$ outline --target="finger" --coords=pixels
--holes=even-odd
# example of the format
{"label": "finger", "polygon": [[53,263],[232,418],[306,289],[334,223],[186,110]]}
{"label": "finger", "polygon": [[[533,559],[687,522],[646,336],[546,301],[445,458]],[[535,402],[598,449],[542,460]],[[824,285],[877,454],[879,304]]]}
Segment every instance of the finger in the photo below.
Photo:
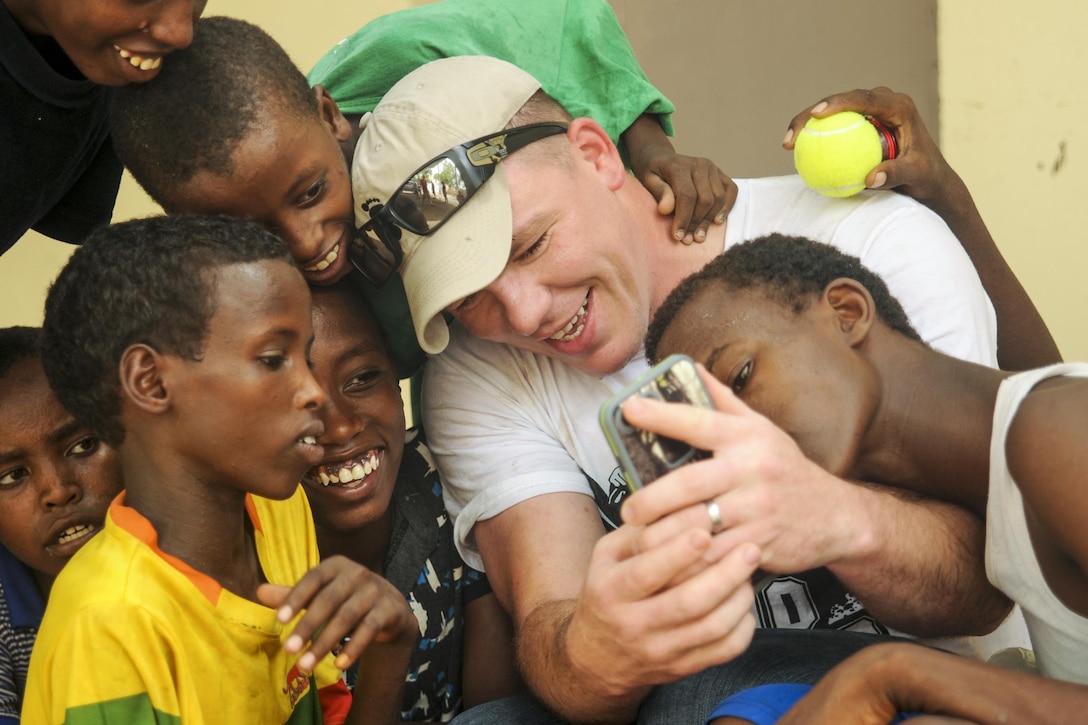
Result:
{"label": "finger", "polygon": [[811,117],[823,118],[847,110],[873,116],[883,121],[898,125],[898,120],[906,113],[913,109],[913,103],[907,94],[898,94],[885,87],[878,87],[871,89],[857,89],[827,96],[795,116],[790,122],[783,143],[783,147],[792,151],[795,143],[796,136]]}
{"label": "finger", "polygon": [[658,203],[658,212],[663,215],[669,215],[673,212],[675,205],[673,190],[668,182],[662,177],[656,173],[647,170],[640,179],[643,185],[651,194]]}
{"label": "finger", "polygon": [[724,224],[729,214],[735,205],[739,190],[736,183],[729,177],[719,170],[719,180],[723,187],[724,191],[724,197],[721,205],[713,219],[713,223],[718,224]]}
{"label": "finger", "polygon": [[726,188],[721,181],[721,173],[717,167],[707,160],[699,164],[692,170],[692,177],[697,195],[685,235],[700,243],[705,241],[707,229],[718,213],[725,201]]}
{"label": "finger", "polygon": [[291,590],[291,587],[265,583],[259,585],[257,591],[258,601],[268,607],[274,609],[279,609],[283,604],[287,596]]}
{"label": "finger", "polygon": [[587,576],[587,580],[597,581],[600,588],[607,593],[608,598],[621,602],[636,602],[644,600],[658,592],[680,572],[695,564],[709,547],[711,537],[707,532],[696,530],[687,531],[652,549],[639,550],[636,542],[637,531],[632,527],[621,527],[602,538],[595,549],[590,572],[601,572],[603,577]]}
{"label": "finger", "polygon": [[655,596],[651,601],[653,621],[658,622],[661,630],[668,631],[670,646],[680,653],[699,649],[708,643],[728,636],[751,609],[754,599],[751,578],[760,557],[759,548],[751,544],[746,544],[690,579]]}
{"label": "finger", "polygon": [[694,242],[694,227],[701,216],[700,209],[709,206],[706,196],[710,193],[709,187],[704,184],[704,188],[700,191],[699,182],[691,173],[695,170],[685,167],[678,173],[673,174],[669,179],[675,201],[675,206],[673,226],[673,234],[674,238],[687,244]]}

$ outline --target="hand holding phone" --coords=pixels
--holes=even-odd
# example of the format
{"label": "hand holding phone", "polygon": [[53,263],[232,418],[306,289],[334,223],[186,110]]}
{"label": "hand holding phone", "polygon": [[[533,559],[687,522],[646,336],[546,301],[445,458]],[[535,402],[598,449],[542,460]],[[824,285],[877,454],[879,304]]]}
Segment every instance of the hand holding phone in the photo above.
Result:
{"label": "hand holding phone", "polygon": [[653,481],[681,465],[708,457],[710,453],[679,440],[633,427],[623,418],[622,403],[632,397],[645,397],[672,402],[683,402],[700,407],[713,408],[710,397],[702,382],[692,359],[683,355],[672,355],[638,378],[604,403],[601,409],[600,421],[611,448],[623,471],[629,487],[633,491]]}

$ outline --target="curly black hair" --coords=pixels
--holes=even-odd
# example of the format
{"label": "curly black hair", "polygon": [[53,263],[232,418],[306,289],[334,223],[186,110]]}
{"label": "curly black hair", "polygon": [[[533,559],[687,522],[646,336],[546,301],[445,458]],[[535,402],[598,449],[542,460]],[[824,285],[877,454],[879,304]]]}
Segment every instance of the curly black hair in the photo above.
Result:
{"label": "curly black hair", "polygon": [[800,313],[836,278],[850,278],[862,284],[872,296],[878,315],[890,327],[912,339],[921,341],[899,302],[892,296],[883,280],[861,263],[860,259],[846,254],[832,246],[801,237],[772,234],[736,245],[707,264],[702,270],[687,278],[673,290],[656,313],[647,333],[645,351],[647,359],[654,363],[662,335],[682,308],[710,282],[717,282],[734,289],[744,289],[757,286],[773,301]]}
{"label": "curly black hair", "polygon": [[47,378],[62,405],[109,445],[120,446],[125,432],[120,420],[121,400],[119,365],[123,352],[133,344],[144,343],[161,352],[196,359],[201,354],[209,322],[215,310],[217,266],[278,259],[295,268],[285,243],[252,221],[226,216],[177,215],[137,219],[96,230],[74,253],[48,292],[40,350]]}
{"label": "curly black hair", "polygon": [[171,192],[203,171],[229,177],[233,170],[231,157],[241,141],[261,124],[265,116],[274,113],[300,119],[317,118],[318,104],[306,78],[280,45],[258,26],[230,17],[206,17],[194,22],[192,45],[172,52],[153,83],[138,83],[116,88],[111,114],[111,138],[118,156],[147,193],[167,211],[173,211]]}
{"label": "curly black hair", "polygon": [[40,328],[20,326],[0,328],[0,378],[4,377],[14,365],[27,359],[40,359]]}

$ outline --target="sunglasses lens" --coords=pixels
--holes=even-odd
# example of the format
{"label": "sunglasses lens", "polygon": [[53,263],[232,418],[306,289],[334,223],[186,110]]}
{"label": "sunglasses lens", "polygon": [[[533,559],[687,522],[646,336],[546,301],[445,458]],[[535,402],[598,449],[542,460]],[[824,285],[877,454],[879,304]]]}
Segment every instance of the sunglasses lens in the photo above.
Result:
{"label": "sunglasses lens", "polygon": [[415,174],[401,186],[391,204],[390,210],[402,226],[415,234],[426,235],[452,215],[468,196],[468,188],[457,166],[449,158],[439,158]]}
{"label": "sunglasses lens", "polygon": [[354,266],[372,283],[378,286],[385,285],[396,269],[399,261],[389,247],[373,237],[366,230],[358,230],[351,244],[349,257]]}

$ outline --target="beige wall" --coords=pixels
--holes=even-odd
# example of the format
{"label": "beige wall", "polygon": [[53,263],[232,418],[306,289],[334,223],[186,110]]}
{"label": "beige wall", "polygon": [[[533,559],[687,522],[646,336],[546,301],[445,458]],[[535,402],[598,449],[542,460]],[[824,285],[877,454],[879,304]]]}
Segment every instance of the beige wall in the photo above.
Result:
{"label": "beige wall", "polygon": [[1088,54],[1082,32],[1088,25],[1088,6],[1078,0],[1052,0],[1030,3],[1008,0],[946,0],[939,5],[939,36],[942,146],[948,160],[965,179],[1001,249],[1041,311],[1067,360],[1088,360],[1088,290],[1083,281],[1088,268],[1088,247],[1082,239],[1083,214],[1088,208],[1088,91],[1083,80],[1088,72]]}
{"label": "beige wall", "polygon": [[[1079,154],[1088,144],[1082,125],[1088,98],[1080,83],[1088,67],[1088,54],[1076,33],[1088,25],[1088,7],[1074,0],[1057,0],[1025,6],[1012,0],[931,0],[894,3],[863,0],[828,0],[803,4],[790,0],[683,0],[664,11],[658,0],[611,0],[650,77],[677,103],[678,148],[714,158],[733,176],[791,172],[791,159],[778,145],[787,122],[796,111],[831,91],[885,84],[913,95],[932,129],[938,130],[946,155],[968,182],[1003,251],[1039,306],[1068,359],[1088,359],[1088,336],[1084,332],[1086,294],[1079,282],[1088,252],[1075,242],[1080,200],[1074,192],[1088,190],[1088,166]],[[248,18],[270,31],[305,69],[347,32],[375,16],[426,0],[321,0],[315,3],[281,0],[212,0],[210,13]],[[31,235],[0,259],[0,324],[39,324],[45,289],[70,252],[69,246]],[[114,218],[122,219],[154,213],[157,208],[126,178]],[[939,88],[941,119],[936,123]]]}

